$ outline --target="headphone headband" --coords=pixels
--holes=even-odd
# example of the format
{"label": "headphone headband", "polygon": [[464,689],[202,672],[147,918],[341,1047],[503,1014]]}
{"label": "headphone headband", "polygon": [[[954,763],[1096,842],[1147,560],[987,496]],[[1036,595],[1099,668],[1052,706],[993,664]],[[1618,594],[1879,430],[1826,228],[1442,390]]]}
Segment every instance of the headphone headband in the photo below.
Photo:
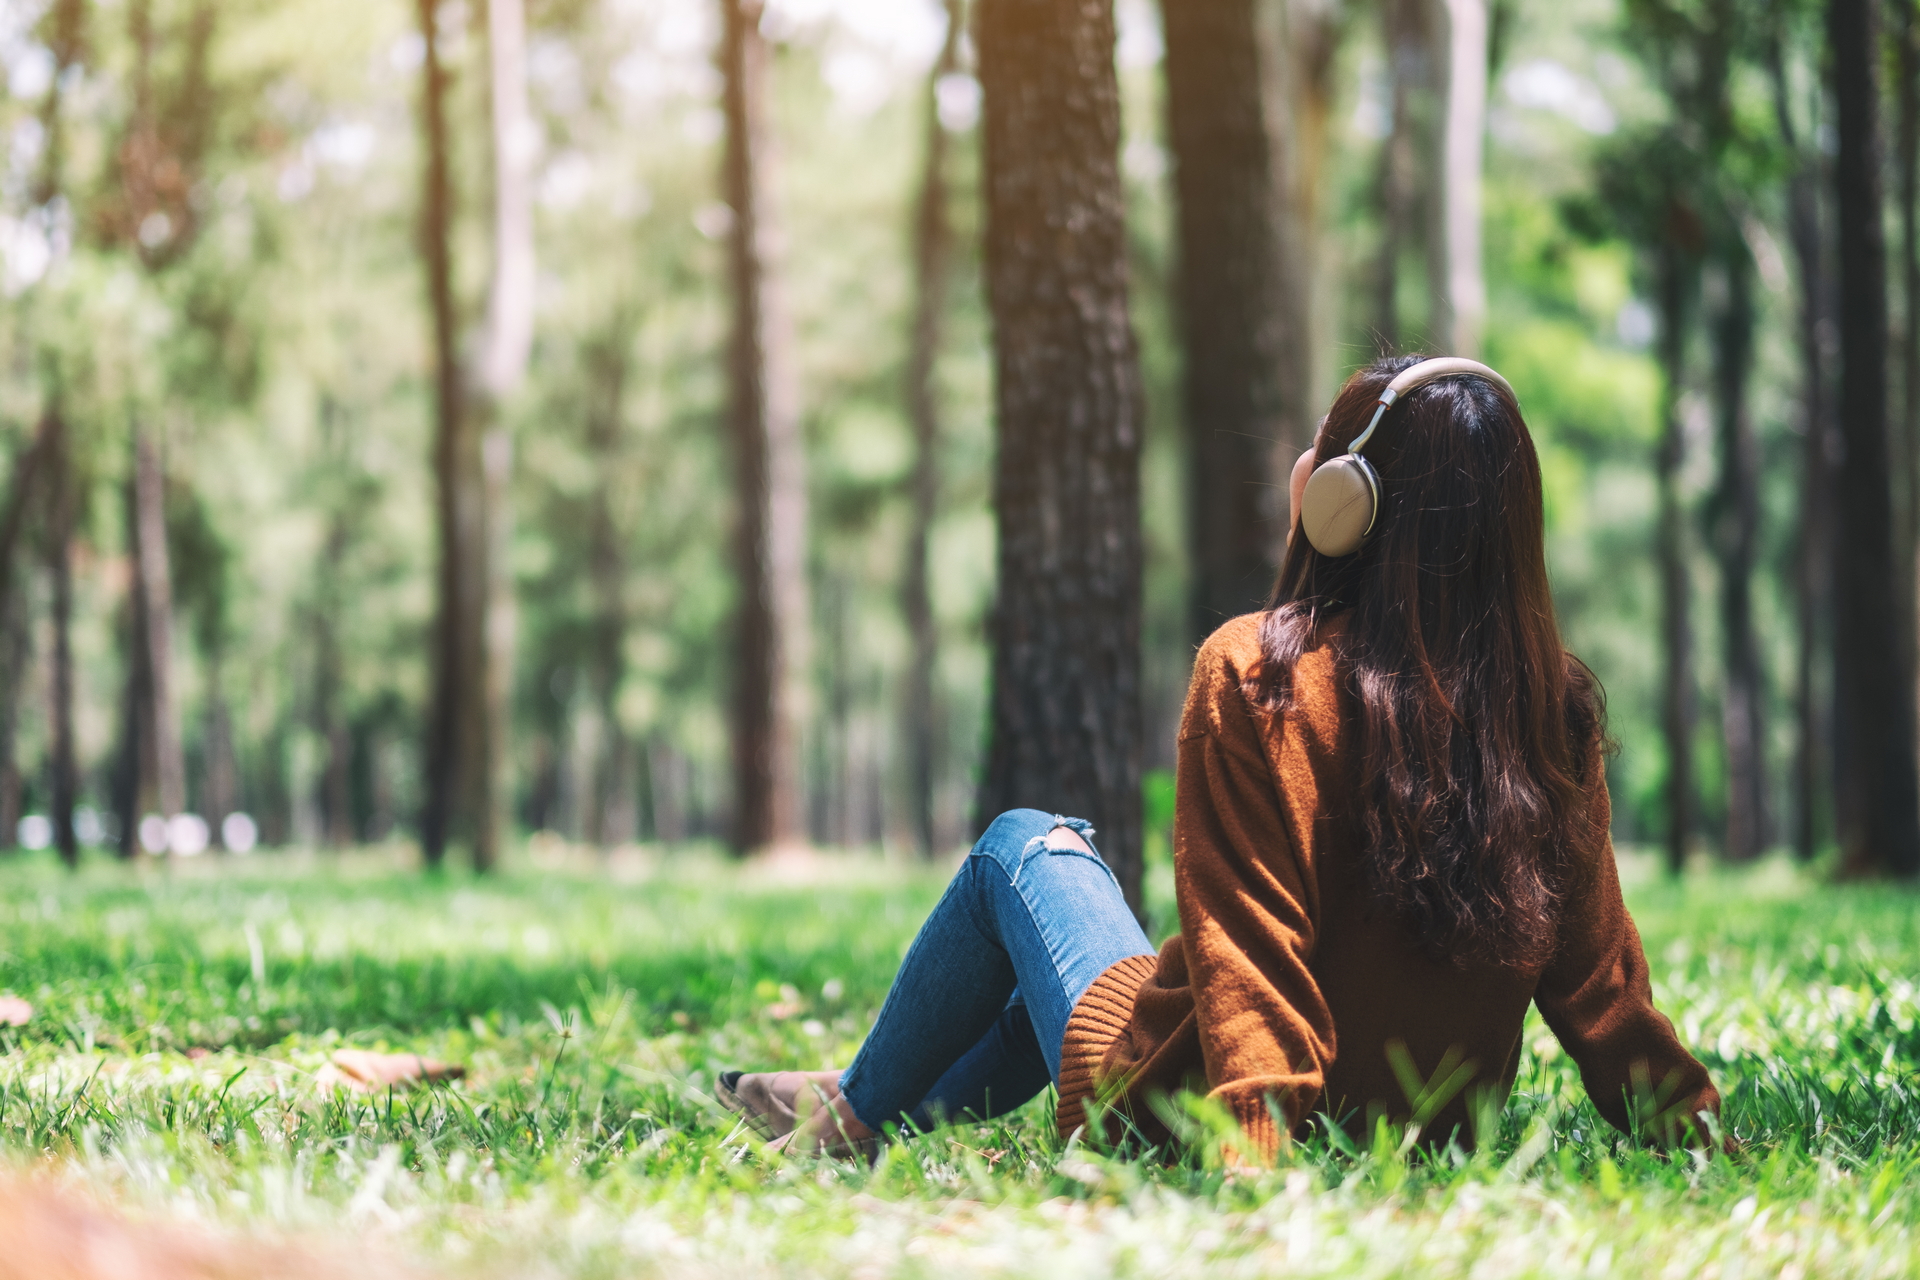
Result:
{"label": "headphone headband", "polygon": [[1301,525],[1312,546],[1324,556],[1341,557],[1357,552],[1371,533],[1380,507],[1381,492],[1377,473],[1361,453],[1388,409],[1406,394],[1431,381],[1457,375],[1478,376],[1513,395],[1511,387],[1499,373],[1484,364],[1457,356],[1423,360],[1395,376],[1380,396],[1369,426],[1353,440],[1344,454],[1321,465],[1311,475],[1302,498]]}
{"label": "headphone headband", "polygon": [[1371,437],[1385,412],[1407,393],[1435,380],[1456,375],[1478,376],[1496,385],[1517,400],[1510,386],[1501,374],[1485,364],[1462,357],[1442,357],[1422,361],[1404,370],[1393,378],[1378,400],[1378,406],[1368,426],[1349,446],[1347,453],[1358,454]]}

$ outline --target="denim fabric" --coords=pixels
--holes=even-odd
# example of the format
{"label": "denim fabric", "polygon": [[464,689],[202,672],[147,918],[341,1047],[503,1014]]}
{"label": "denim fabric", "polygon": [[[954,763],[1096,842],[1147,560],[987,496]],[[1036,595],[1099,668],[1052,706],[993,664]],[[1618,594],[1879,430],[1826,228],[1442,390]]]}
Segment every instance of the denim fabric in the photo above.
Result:
{"label": "denim fabric", "polygon": [[1073,1006],[1101,973],[1119,960],[1153,951],[1112,875],[1096,853],[1046,848],[1047,833],[1064,826],[1090,838],[1093,829],[1086,821],[1031,809],[1002,813],[979,839],[910,948],[869,1037],[842,1078],[842,1089],[857,1116],[872,1129],[907,1120],[924,1127],[939,1116],[1000,1114],[1022,1104],[1058,1078],[1061,1043]]}

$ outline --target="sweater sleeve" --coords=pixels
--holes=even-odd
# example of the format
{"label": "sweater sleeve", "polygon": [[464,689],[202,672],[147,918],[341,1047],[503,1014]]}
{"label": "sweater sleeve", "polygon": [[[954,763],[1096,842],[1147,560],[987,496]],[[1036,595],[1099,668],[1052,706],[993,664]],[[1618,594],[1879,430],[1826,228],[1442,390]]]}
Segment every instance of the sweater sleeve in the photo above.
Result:
{"label": "sweater sleeve", "polygon": [[[1280,797],[1237,677],[1208,646],[1199,657],[1179,745],[1175,845],[1176,889],[1209,1094],[1224,1104],[1265,1158],[1272,1159],[1318,1099],[1334,1041],[1333,1018],[1308,965],[1315,937],[1314,896],[1287,831]],[[1285,1130],[1276,1125],[1269,1097],[1284,1120]]]}
{"label": "sweater sleeve", "polygon": [[1602,1117],[1625,1132],[1637,1123],[1646,1136],[1663,1143],[1704,1138],[1698,1119],[1702,1112],[1718,1114],[1721,1100],[1705,1069],[1680,1042],[1671,1022],[1654,1007],[1646,958],[1640,936],[1624,904],[1608,827],[1611,813],[1603,775],[1596,780],[1588,864],[1577,871],[1575,884],[1563,910],[1560,948],[1536,990],[1535,1001],[1545,1021],[1579,1067],[1586,1090]]}

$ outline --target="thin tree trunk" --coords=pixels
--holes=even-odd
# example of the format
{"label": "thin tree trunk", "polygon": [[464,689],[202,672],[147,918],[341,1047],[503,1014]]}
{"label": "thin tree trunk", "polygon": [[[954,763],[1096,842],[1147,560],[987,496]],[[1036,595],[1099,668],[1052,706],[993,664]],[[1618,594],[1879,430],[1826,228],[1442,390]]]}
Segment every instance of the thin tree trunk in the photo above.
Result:
{"label": "thin tree trunk", "polygon": [[[1284,0],[1276,5],[1278,28],[1271,19],[1263,23],[1265,59],[1275,72],[1267,77],[1269,134],[1279,160],[1283,197],[1280,203],[1280,356],[1277,383],[1282,400],[1280,448],[1272,453],[1268,478],[1277,501],[1287,490],[1287,478],[1294,456],[1311,442],[1324,406],[1325,390],[1320,384],[1329,332],[1320,315],[1328,264],[1320,240],[1327,154],[1334,97],[1335,57],[1343,30],[1343,9],[1338,0]],[[1287,521],[1276,508],[1268,557],[1277,566],[1283,551]]]}
{"label": "thin tree trunk", "polygon": [[230,713],[227,704],[223,645],[215,643],[206,652],[205,741],[205,777],[202,790],[202,806],[211,828],[211,837],[215,848],[226,848],[222,822],[237,809],[237,775]]}
{"label": "thin tree trunk", "polygon": [[729,424],[736,488],[735,560],[739,595],[734,624],[732,739],[735,809],[731,843],[738,853],[765,851],[804,840],[799,770],[800,723],[808,621],[805,588],[805,477],[784,313],[778,293],[778,239],[769,196],[771,52],[759,31],[761,0],[721,0],[724,18],[720,53],[726,126],[723,187],[732,215],[728,255],[733,314],[729,356]]}
{"label": "thin tree trunk", "polygon": [[1292,464],[1292,456],[1275,459],[1285,417],[1287,360],[1281,230],[1283,183],[1277,168],[1268,104],[1269,50],[1255,0],[1163,0],[1168,130],[1172,143],[1178,224],[1178,309],[1184,366],[1182,387],[1189,477],[1189,636],[1196,644],[1224,621],[1258,607],[1271,587],[1272,551],[1284,537],[1272,476]]}
{"label": "thin tree trunk", "polygon": [[1722,714],[1727,766],[1727,821],[1724,856],[1736,863],[1757,858],[1770,840],[1771,826],[1766,802],[1765,701],[1764,678],[1755,626],[1752,592],[1759,533],[1759,449],[1747,400],[1754,355],[1755,311],[1751,260],[1743,242],[1722,246],[1725,299],[1713,327],[1714,384],[1721,467],[1720,489],[1716,503],[1721,575],[1721,611],[1725,677]]}
{"label": "thin tree trunk", "polygon": [[1445,0],[1447,47],[1445,77],[1446,89],[1440,174],[1440,269],[1434,273],[1440,288],[1434,299],[1433,330],[1449,355],[1478,355],[1486,307],[1481,244],[1481,188],[1486,120],[1489,30],[1487,0]]}
{"label": "thin tree trunk", "polygon": [[1873,0],[1828,0],[1828,30],[1837,114],[1836,178],[1840,277],[1841,389],[1839,420],[1843,444],[1833,570],[1836,591],[1834,663],[1838,725],[1835,801],[1844,874],[1920,874],[1920,780],[1916,779],[1915,728],[1910,697],[1913,675],[1912,655],[1902,650],[1902,625],[1890,479],[1887,400],[1887,272],[1880,179],[1878,43]]}
{"label": "thin tree trunk", "polygon": [[1663,372],[1662,437],[1657,458],[1658,505],[1657,556],[1660,569],[1664,658],[1662,718],[1667,755],[1665,851],[1668,870],[1677,876],[1682,870],[1690,847],[1694,818],[1693,773],[1694,688],[1692,664],[1691,596],[1685,539],[1686,517],[1679,489],[1679,477],[1685,454],[1684,424],[1681,416],[1691,276],[1674,247],[1661,250],[1659,361]]}
{"label": "thin tree trunk", "polygon": [[589,839],[598,846],[632,837],[634,828],[628,797],[632,794],[630,745],[619,718],[619,699],[626,675],[625,642],[627,623],[625,564],[614,506],[614,487],[619,484],[622,419],[628,364],[629,321],[624,314],[617,314],[603,339],[588,348],[589,375],[593,399],[587,423],[588,451],[598,474],[589,510],[588,568],[595,606],[592,628],[592,685],[603,728],[595,811],[589,815]]}
{"label": "thin tree trunk", "polygon": [[1381,240],[1374,268],[1373,338],[1382,353],[1398,352],[1402,343],[1398,301],[1401,261],[1417,237],[1421,163],[1419,156],[1427,113],[1421,109],[1432,90],[1432,39],[1428,19],[1431,7],[1427,0],[1384,0],[1381,11],[1391,88],[1389,136],[1382,143],[1377,180]]}
{"label": "thin tree trunk", "polygon": [[58,408],[49,409],[47,511],[46,534],[49,569],[52,582],[52,739],[50,790],[55,844],[63,861],[70,869],[78,865],[78,845],[72,821],[78,786],[75,735],[73,664],[71,638],[72,608],[72,540],[77,494],[69,435]]}
{"label": "thin tree trunk", "polygon": [[140,723],[147,739],[142,748],[141,809],[169,818],[184,811],[184,773],[179,725],[173,694],[172,649],[173,613],[171,578],[164,509],[164,471],[152,436],[135,425],[134,436],[135,588],[141,597],[139,640],[147,668],[146,699]]}
{"label": "thin tree trunk", "polygon": [[341,581],[341,569],[347,546],[348,532],[345,512],[334,512],[322,553],[320,598],[314,621],[316,671],[314,727],[324,743],[325,758],[320,787],[321,829],[324,842],[332,848],[344,848],[353,842],[350,796],[351,738],[343,705],[345,680],[339,623],[347,608]]}
{"label": "thin tree trunk", "polygon": [[43,417],[32,441],[16,453],[4,511],[0,511],[0,848],[12,846],[20,817],[22,782],[15,753],[20,697],[31,649],[27,593],[16,581],[15,566],[28,508],[37,491],[34,480],[41,473],[50,420]]}
{"label": "thin tree trunk", "polygon": [[1898,58],[1896,176],[1900,229],[1900,268],[1903,324],[1900,337],[1901,415],[1898,434],[1903,443],[1906,466],[1905,520],[1900,539],[1902,583],[1908,588],[1903,616],[1907,624],[1906,651],[1914,661],[1916,635],[1920,635],[1920,619],[1914,612],[1920,600],[1920,204],[1920,36],[1920,21],[1916,17],[1916,0],[1891,0],[1896,22]]}
{"label": "thin tree trunk", "polygon": [[1830,523],[1833,460],[1837,454],[1830,403],[1824,332],[1830,327],[1830,288],[1820,227],[1818,154],[1803,150],[1792,109],[1783,47],[1776,34],[1768,43],[1767,54],[1777,129],[1795,163],[1787,185],[1788,233],[1799,276],[1795,342],[1799,350],[1802,429],[1799,536],[1795,564],[1797,641],[1795,674],[1794,851],[1801,860],[1811,860],[1818,846],[1820,797],[1830,728],[1817,683],[1817,663],[1826,619],[1831,616],[1828,534]]}
{"label": "thin tree trunk", "polygon": [[925,146],[922,178],[913,233],[914,306],[907,376],[907,398],[916,451],[909,486],[909,531],[901,600],[911,644],[903,691],[903,735],[905,742],[908,822],[917,851],[925,859],[935,855],[934,796],[940,721],[935,695],[939,637],[930,594],[929,540],[940,494],[941,413],[935,378],[944,325],[953,248],[946,167],[951,143],[938,111],[938,83],[958,69],[964,22],[961,0],[947,0],[947,34],[929,77],[925,105]]}
{"label": "thin tree trunk", "polygon": [[997,438],[993,496],[998,534],[998,596],[990,625],[993,640],[990,743],[980,799],[982,817],[1024,805],[1087,818],[1100,828],[1099,845],[1136,911],[1140,902],[1142,717],[1140,701],[1141,544],[1139,470],[1143,412],[1136,343],[1129,321],[1124,205],[1118,167],[1120,124],[1111,0],[981,0],[977,29],[985,124],[987,273],[994,332]]}
{"label": "thin tree trunk", "polygon": [[421,822],[422,853],[429,867],[439,867],[470,797],[462,794],[462,781],[473,776],[462,760],[473,752],[476,701],[482,697],[477,633],[481,610],[476,607],[482,573],[477,554],[483,544],[478,498],[478,449],[467,428],[458,358],[451,257],[452,205],[446,113],[447,84],[437,44],[436,0],[418,0],[417,13],[425,48],[421,108],[424,149],[421,251],[425,262],[435,365],[435,425],[433,451],[438,557],[432,660],[432,692],[425,755],[425,796]]}
{"label": "thin tree trunk", "polygon": [[510,572],[512,441],[501,414],[504,404],[524,382],[534,333],[535,251],[532,206],[533,131],[527,104],[524,0],[489,0],[487,5],[494,192],[494,255],[484,342],[474,407],[476,423],[485,423],[481,441],[483,476],[481,553],[480,732],[473,787],[474,865],[483,872],[499,864],[508,816],[508,743],[515,615]]}

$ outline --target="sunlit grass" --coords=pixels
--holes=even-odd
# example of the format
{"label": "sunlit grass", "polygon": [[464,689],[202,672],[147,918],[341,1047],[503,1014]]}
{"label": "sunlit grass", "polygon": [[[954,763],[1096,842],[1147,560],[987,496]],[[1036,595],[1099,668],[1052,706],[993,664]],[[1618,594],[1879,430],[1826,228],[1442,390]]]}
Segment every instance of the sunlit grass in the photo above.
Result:
{"label": "sunlit grass", "polygon": [[[1744,1145],[1734,1158],[1642,1152],[1597,1120],[1569,1063],[1538,1024],[1498,1137],[1477,1154],[1428,1152],[1385,1130],[1364,1144],[1318,1138],[1269,1175],[1223,1173],[1198,1112],[1187,1152],[1102,1151],[1060,1142],[1043,1101],[1000,1124],[957,1127],[896,1144],[873,1169],[762,1159],[709,1098],[713,1075],[730,1065],[818,1067],[847,1061],[945,872],[845,858],[787,877],[687,854],[524,870],[490,881],[420,878],[391,857],[267,858],[173,875],[97,866],[72,880],[45,866],[0,865],[0,987],[34,1002],[34,1022],[0,1034],[0,1147],[13,1167],[42,1166],[147,1213],[201,1218],[241,1232],[360,1235],[429,1269],[461,1274],[1102,1275],[1544,1275],[1909,1275],[1920,1264],[1920,899],[1902,890],[1821,887],[1783,866],[1668,885],[1631,858],[1626,871],[1661,1000],[1728,1092],[1727,1124]],[[468,1080],[451,1088],[368,1097],[322,1089],[313,1073],[343,1045],[415,1051],[468,1064]]]}

